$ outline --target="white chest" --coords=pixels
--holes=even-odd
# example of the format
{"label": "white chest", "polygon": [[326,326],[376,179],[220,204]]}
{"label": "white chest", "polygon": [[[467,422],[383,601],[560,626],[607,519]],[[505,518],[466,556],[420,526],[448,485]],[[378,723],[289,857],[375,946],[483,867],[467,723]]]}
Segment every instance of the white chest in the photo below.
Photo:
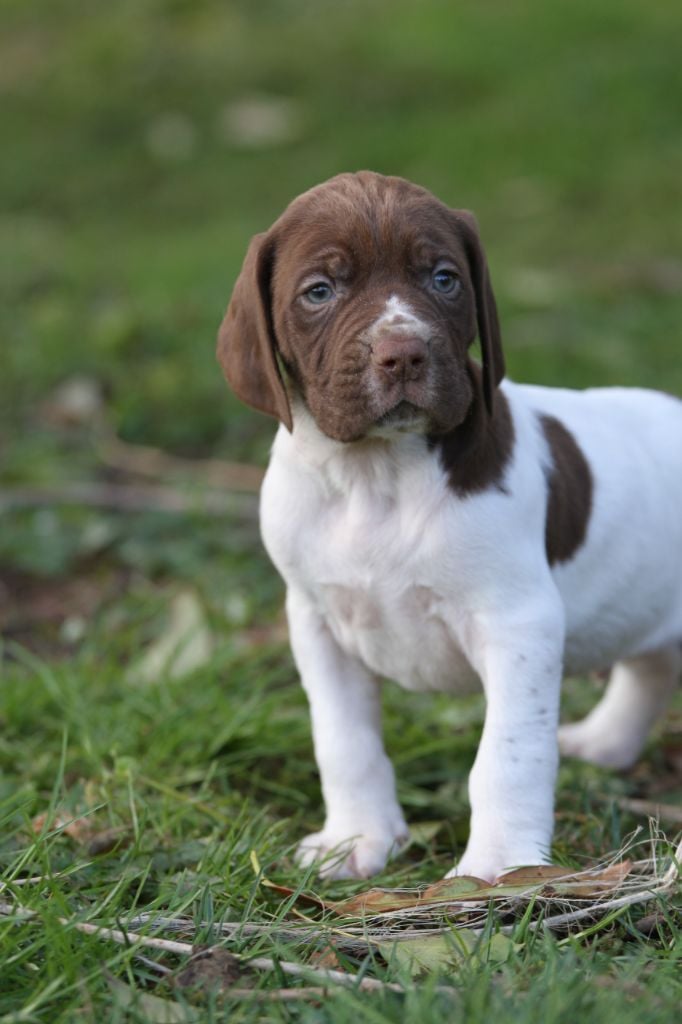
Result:
{"label": "white chest", "polygon": [[324,610],[325,619],[340,646],[380,676],[393,679],[407,689],[423,691],[435,690],[468,692],[477,685],[477,678],[464,653],[455,616],[434,587],[419,583],[408,584],[401,592],[389,592],[389,588],[379,585],[364,585],[352,582],[327,584],[319,587],[319,604]]}
{"label": "white chest", "polygon": [[322,494],[316,481],[302,479],[292,488],[290,475],[281,481],[276,462],[269,473],[264,490],[262,510],[262,535],[271,556],[288,585],[301,588],[322,615],[340,647],[380,676],[391,678],[408,689],[468,691],[478,683],[467,657],[467,618],[458,602],[458,588],[453,583],[453,538],[445,534],[442,507],[447,498],[437,470],[421,454],[413,467],[408,458],[399,470],[379,479],[369,466],[364,474],[356,472],[349,487]]}

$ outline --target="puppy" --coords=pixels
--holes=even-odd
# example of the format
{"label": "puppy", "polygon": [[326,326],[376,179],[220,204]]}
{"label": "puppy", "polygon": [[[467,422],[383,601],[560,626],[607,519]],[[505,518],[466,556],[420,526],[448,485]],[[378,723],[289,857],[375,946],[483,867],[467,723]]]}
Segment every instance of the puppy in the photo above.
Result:
{"label": "puppy", "polygon": [[[261,524],[265,546],[286,583],[291,646],[308,700],[327,817],[322,830],[304,839],[298,853],[303,866],[318,860],[327,878],[366,877],[380,870],[408,835],[381,735],[380,686],[385,676],[412,690],[462,691],[480,683],[486,698],[485,724],[469,781],[471,825],[467,848],[451,874],[471,874],[491,881],[508,867],[546,863],[550,856],[558,750],[603,765],[625,768],[637,758],[650,727],[674,692],[682,661],[682,401],[662,393],[616,388],[575,391],[520,385],[505,379],[498,318],[484,253],[472,214],[447,208],[426,190],[399,178],[363,172],[340,175],[296,198],[269,231],[252,240],[218,337],[218,356],[228,381],[241,400],[281,421],[262,491]],[[562,675],[614,666],[605,697],[584,721],[557,729]],[[480,342],[481,366],[469,354],[477,334]]]}

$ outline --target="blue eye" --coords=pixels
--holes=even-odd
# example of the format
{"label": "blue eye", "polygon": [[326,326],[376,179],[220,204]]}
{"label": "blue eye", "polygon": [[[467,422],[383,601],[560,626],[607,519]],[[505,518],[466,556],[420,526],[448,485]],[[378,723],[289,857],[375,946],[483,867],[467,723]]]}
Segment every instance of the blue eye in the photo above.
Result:
{"label": "blue eye", "polygon": [[459,279],[453,271],[441,268],[435,271],[432,276],[432,285],[435,290],[443,294],[453,293],[460,285]]}
{"label": "blue eye", "polygon": [[334,296],[334,291],[332,287],[328,282],[322,281],[318,281],[309,288],[303,293],[305,298],[310,302],[317,305],[323,304],[331,300]]}

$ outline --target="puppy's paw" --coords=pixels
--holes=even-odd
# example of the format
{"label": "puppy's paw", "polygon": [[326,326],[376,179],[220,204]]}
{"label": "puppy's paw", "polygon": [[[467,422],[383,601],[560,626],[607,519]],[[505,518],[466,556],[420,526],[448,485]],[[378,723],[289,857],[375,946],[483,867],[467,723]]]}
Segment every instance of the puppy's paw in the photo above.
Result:
{"label": "puppy's paw", "polygon": [[318,872],[321,878],[336,879],[368,878],[382,870],[390,856],[394,855],[407,840],[408,836],[407,826],[402,822],[399,828],[373,833],[365,833],[348,836],[335,834],[325,829],[307,836],[299,845],[296,854],[296,862],[303,867],[319,864]]}
{"label": "puppy's paw", "polygon": [[506,872],[518,867],[537,866],[550,863],[547,857],[536,849],[518,849],[500,850],[492,849],[481,851],[467,850],[457,864],[446,874],[446,878],[462,876],[472,876],[490,883],[497,881]]}
{"label": "puppy's paw", "polygon": [[559,748],[562,755],[576,758],[601,767],[619,770],[631,768],[640,754],[641,743],[626,736],[596,727],[589,719],[560,726],[558,733]]}

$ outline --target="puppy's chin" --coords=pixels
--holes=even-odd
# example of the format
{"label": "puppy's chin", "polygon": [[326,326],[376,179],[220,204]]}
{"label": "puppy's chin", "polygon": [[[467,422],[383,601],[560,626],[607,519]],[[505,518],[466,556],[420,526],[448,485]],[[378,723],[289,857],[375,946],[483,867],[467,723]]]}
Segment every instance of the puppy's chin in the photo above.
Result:
{"label": "puppy's chin", "polygon": [[318,410],[305,403],[306,412],[313,420],[320,431],[332,440],[346,444],[376,439],[389,440],[409,434],[424,436],[435,436],[449,433],[461,425],[468,414],[471,402],[449,402],[441,408],[432,409],[422,407],[406,400],[401,400],[369,420],[363,415],[352,417],[345,415],[335,415],[332,407],[328,406]]}
{"label": "puppy's chin", "polygon": [[427,435],[432,431],[431,418],[426,410],[406,400],[402,400],[371,418],[363,415],[353,418],[342,416],[333,416],[333,409],[327,408],[318,412],[308,406],[308,412],[321,432],[331,439],[340,442],[350,444],[375,439],[389,440],[400,435],[411,434]]}
{"label": "puppy's chin", "polygon": [[381,415],[377,419],[370,427],[367,433],[367,437],[374,437],[389,438],[399,434],[411,433],[424,434],[429,433],[429,419],[425,410],[407,400],[402,400]]}

